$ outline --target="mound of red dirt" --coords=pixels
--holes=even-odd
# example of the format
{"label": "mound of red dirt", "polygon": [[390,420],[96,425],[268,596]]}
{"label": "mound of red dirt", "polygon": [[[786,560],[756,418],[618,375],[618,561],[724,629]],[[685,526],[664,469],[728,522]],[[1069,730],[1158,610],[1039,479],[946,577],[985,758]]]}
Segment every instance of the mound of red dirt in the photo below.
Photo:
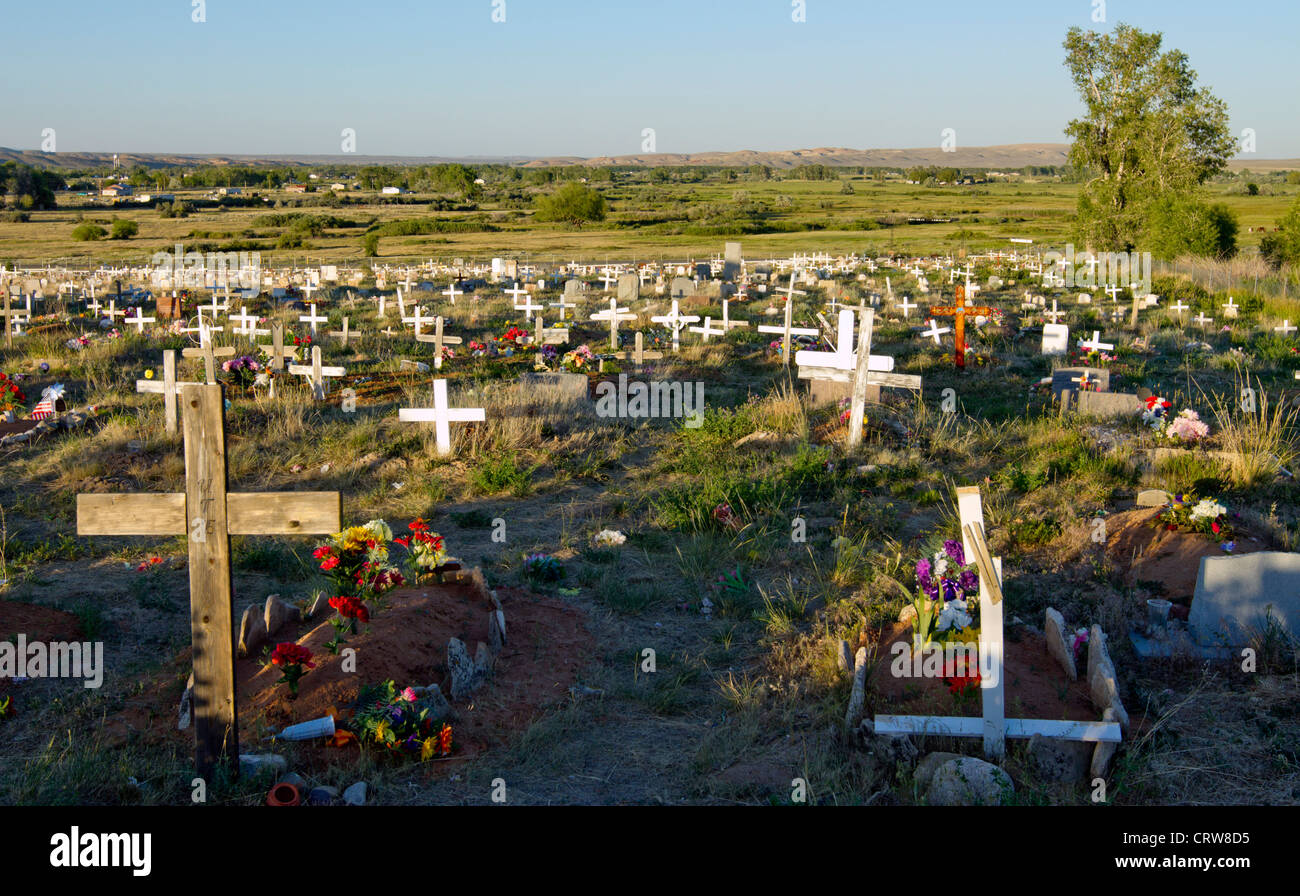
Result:
{"label": "mound of red dirt", "polygon": [[[47,607],[5,600],[0,600],[0,638],[9,638],[21,633],[25,635],[27,642],[70,642],[83,640],[80,623],[77,617],[67,612]],[[5,693],[13,683],[8,678],[0,678],[0,694]]]}
{"label": "mound of red dirt", "polygon": [[[1004,651],[1004,697],[1007,717],[1051,720],[1098,721],[1102,715],[1093,707],[1087,685],[1083,680],[1071,682],[1048,652],[1044,636],[1029,629],[1007,627]],[[859,644],[875,651],[877,663],[869,680],[874,698],[874,713],[916,715],[979,716],[981,707],[978,685],[964,700],[956,698],[941,678],[898,677],[890,673],[895,644],[905,645],[910,653],[912,630],[910,623],[895,623],[873,634],[872,642]]]}
{"label": "mound of red dirt", "polygon": [[[458,637],[473,655],[477,642],[488,642],[488,604],[481,591],[468,585],[432,585],[396,590],[386,597],[387,605],[354,635],[345,633],[339,655],[331,655],[324,645],[335,635],[326,615],[275,636],[276,641],[293,641],[312,650],[315,666],[300,679],[298,697],[292,701],[277,666],[263,665],[261,656],[237,659],[236,670],[241,750],[246,753],[267,749],[266,734],[288,725],[332,714],[340,725],[350,718],[360,689],[392,678],[399,688],[437,684],[450,699],[450,678],[446,666],[447,642]],[[539,596],[521,589],[497,589],[506,619],[506,642],[495,663],[492,680],[467,702],[453,705],[460,718],[453,723],[457,758],[471,756],[502,743],[509,734],[525,728],[543,708],[565,696],[590,655],[594,640],[586,629],[584,613],[561,600]],[[176,731],[176,710],[190,662],[188,649],[139,697],[128,700],[125,709],[109,720],[105,733],[122,739],[133,734],[152,741],[165,737],[190,746],[194,731]],[[320,740],[295,743],[296,761],[311,768],[346,754]],[[354,649],[355,671],[344,671],[345,649]],[[357,746],[343,747],[355,756]]]}

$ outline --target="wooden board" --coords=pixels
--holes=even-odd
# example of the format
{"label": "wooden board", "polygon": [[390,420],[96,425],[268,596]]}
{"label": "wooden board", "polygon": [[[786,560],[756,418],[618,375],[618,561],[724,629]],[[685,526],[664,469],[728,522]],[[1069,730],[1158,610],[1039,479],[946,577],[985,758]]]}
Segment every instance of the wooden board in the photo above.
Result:
{"label": "wooden board", "polygon": [[282,492],[278,493],[229,493],[226,501],[229,530],[232,535],[294,535],[331,534],[341,531],[341,497],[339,492]]}
{"label": "wooden board", "polygon": [[185,522],[186,498],[185,493],[155,494],[77,494],[77,534],[82,535],[136,535],[169,536],[185,534],[187,530]]}

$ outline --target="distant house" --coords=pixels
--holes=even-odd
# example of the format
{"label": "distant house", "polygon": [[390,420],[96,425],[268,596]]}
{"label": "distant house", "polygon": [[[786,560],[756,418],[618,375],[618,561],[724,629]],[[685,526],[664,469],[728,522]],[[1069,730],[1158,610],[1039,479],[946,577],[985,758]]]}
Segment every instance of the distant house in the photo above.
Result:
{"label": "distant house", "polygon": [[386,195],[394,195],[403,194],[409,192],[401,187],[393,186],[386,186],[381,189],[381,194]]}
{"label": "distant house", "polygon": [[307,185],[303,184],[292,183],[285,185],[285,191],[292,193],[306,193],[308,189]]}
{"label": "distant house", "polygon": [[174,194],[168,193],[158,193],[156,194],[142,194],[136,198],[136,201],[141,203],[158,202],[175,202]]}
{"label": "distant house", "polygon": [[131,196],[133,193],[133,189],[130,185],[123,183],[115,184],[105,188],[101,191],[101,195],[105,197],[120,197]]}
{"label": "distant house", "polygon": [[336,191],[346,191],[348,188],[346,184],[342,183],[333,183],[331,186],[331,190]]}
{"label": "distant house", "polygon": [[216,189],[216,194],[219,196],[228,196],[241,195],[243,191],[239,188],[231,187],[224,187]]}

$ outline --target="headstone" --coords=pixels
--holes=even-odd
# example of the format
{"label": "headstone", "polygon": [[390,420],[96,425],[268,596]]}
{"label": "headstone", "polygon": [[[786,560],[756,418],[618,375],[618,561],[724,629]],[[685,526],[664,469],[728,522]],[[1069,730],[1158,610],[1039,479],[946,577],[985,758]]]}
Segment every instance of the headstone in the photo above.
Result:
{"label": "headstone", "polygon": [[1062,356],[1068,354],[1069,346],[1069,327],[1063,324],[1045,323],[1043,329],[1041,348],[1041,354],[1048,356]]}
{"label": "headstone", "polygon": [[1059,401],[1062,392],[1078,393],[1080,384],[1077,380],[1083,373],[1087,372],[1089,380],[1097,383],[1097,390],[1103,392],[1109,390],[1109,370],[1104,368],[1078,367],[1063,367],[1055,370],[1052,375],[1051,388],[1053,399]]}
{"label": "headstone", "polygon": [[617,291],[616,296],[619,303],[632,302],[639,298],[640,288],[640,280],[636,274],[623,274],[618,277],[617,284]]}
{"label": "headstone", "polygon": [[1148,489],[1139,493],[1136,500],[1136,507],[1143,508],[1161,507],[1167,504],[1171,499],[1171,495],[1166,491],[1155,489]]}
{"label": "headstone", "polygon": [[1244,647],[1250,644],[1252,636],[1265,630],[1268,614],[1292,638],[1300,637],[1300,553],[1274,552],[1270,551],[1237,556],[1211,556],[1202,559],[1188,621],[1193,637],[1204,646]]}
{"label": "headstone", "polygon": [[693,296],[695,289],[695,284],[693,280],[685,277],[676,277],[671,281],[670,294],[670,298],[681,300]]}
{"label": "headstone", "polygon": [[742,246],[740,242],[727,242],[725,246],[722,276],[724,280],[733,280],[740,275],[743,262]]}
{"label": "headstone", "polygon": [[1072,407],[1079,413],[1087,417],[1104,418],[1138,414],[1145,408],[1145,404],[1136,394],[1086,391],[1075,394]]}

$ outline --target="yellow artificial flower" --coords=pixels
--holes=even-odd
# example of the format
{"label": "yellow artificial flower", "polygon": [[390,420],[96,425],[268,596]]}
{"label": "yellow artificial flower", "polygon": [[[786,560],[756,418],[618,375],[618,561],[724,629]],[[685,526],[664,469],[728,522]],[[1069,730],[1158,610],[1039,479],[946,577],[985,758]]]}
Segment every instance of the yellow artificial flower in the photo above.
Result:
{"label": "yellow artificial flower", "polygon": [[381,721],[376,725],[375,734],[376,743],[386,743],[386,737],[385,737],[389,730],[389,723],[386,721]]}
{"label": "yellow artificial flower", "polygon": [[437,751],[438,743],[437,738],[432,736],[423,740],[421,750],[421,761],[426,761],[434,757]]}

